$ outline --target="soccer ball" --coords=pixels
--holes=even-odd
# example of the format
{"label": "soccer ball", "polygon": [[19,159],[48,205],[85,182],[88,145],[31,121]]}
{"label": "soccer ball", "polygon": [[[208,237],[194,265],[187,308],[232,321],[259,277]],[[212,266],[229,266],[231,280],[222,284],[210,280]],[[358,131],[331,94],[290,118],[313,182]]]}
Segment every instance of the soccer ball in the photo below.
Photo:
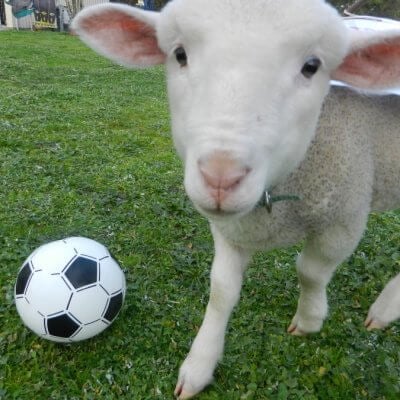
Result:
{"label": "soccer ball", "polygon": [[113,322],[121,308],[125,297],[125,277],[117,262],[113,259],[106,247],[91,239],[80,237],[71,237],[43,245],[34,251],[23,264],[18,274],[15,289],[15,300],[18,313],[27,327],[40,336],[46,339],[58,342],[75,342],[89,338],[101,332]]}

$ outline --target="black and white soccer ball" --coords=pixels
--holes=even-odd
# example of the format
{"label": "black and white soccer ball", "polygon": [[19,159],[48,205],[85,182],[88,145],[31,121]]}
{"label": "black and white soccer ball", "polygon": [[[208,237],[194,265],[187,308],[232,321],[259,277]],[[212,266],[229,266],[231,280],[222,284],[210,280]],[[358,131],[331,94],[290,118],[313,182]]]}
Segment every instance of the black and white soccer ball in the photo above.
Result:
{"label": "black and white soccer ball", "polygon": [[40,336],[46,339],[58,342],[74,342],[89,338],[100,333],[112,323],[121,309],[124,300],[126,287],[124,274],[117,263],[112,257],[106,247],[91,239],[80,237],[71,237],[43,245],[34,251],[23,264],[18,274],[15,289],[15,300],[18,313],[27,327]]}

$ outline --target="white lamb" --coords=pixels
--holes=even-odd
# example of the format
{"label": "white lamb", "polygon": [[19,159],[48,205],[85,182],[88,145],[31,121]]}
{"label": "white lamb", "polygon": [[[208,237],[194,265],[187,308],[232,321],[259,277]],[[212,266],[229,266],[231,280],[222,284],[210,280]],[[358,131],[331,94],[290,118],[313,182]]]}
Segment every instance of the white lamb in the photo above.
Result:
{"label": "white lamb", "polygon": [[[334,79],[364,90],[378,90],[400,85],[400,29],[381,30],[349,29],[333,8],[321,0],[173,0],[160,13],[148,12],[122,5],[105,5],[84,9],[74,21],[73,28],[88,45],[118,63],[133,67],[145,67],[160,63],[166,63],[173,135],[176,148],[185,165],[185,189],[197,209],[209,219],[215,243],[215,254],[211,274],[211,294],[202,326],[181,369],[175,394],[181,399],[191,398],[210,382],[216,365],[223,352],[224,335],[230,314],[239,297],[243,273],[254,251],[292,245],[304,239],[306,246],[296,261],[301,290],[297,311],[288,330],[293,336],[319,331],[327,314],[326,287],[338,265],[352,253],[362,236],[370,210],[392,209],[400,206],[400,96],[365,96],[343,87],[330,88],[329,80]],[[382,328],[400,316],[400,274],[387,285],[370,310],[366,322],[367,329]]]}

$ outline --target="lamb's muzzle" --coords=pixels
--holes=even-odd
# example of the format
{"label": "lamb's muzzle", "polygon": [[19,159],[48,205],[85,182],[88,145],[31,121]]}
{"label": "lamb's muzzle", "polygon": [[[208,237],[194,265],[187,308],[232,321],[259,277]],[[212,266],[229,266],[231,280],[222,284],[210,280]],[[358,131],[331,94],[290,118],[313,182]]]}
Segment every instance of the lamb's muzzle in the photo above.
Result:
{"label": "lamb's muzzle", "polygon": [[215,209],[219,210],[223,210],[224,202],[227,197],[237,188],[251,171],[250,167],[243,164],[240,160],[236,159],[227,152],[219,151],[221,152],[215,152],[210,156],[202,158],[198,161],[198,167],[207,189],[209,193],[215,201]]}

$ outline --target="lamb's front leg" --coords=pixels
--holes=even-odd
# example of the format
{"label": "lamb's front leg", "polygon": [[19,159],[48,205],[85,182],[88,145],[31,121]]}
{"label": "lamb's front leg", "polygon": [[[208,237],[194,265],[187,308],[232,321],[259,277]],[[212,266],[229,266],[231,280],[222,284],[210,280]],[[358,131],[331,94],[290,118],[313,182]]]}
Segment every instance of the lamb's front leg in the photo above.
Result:
{"label": "lamb's front leg", "polygon": [[215,248],[215,254],[211,272],[211,288],[210,297],[203,322],[188,355],[180,369],[178,382],[174,393],[180,400],[190,398],[202,391],[204,387],[210,383],[216,365],[223,352],[225,331],[232,310],[239,298],[242,284],[243,273],[250,258],[250,254],[229,244],[214,228],[213,233]]}

